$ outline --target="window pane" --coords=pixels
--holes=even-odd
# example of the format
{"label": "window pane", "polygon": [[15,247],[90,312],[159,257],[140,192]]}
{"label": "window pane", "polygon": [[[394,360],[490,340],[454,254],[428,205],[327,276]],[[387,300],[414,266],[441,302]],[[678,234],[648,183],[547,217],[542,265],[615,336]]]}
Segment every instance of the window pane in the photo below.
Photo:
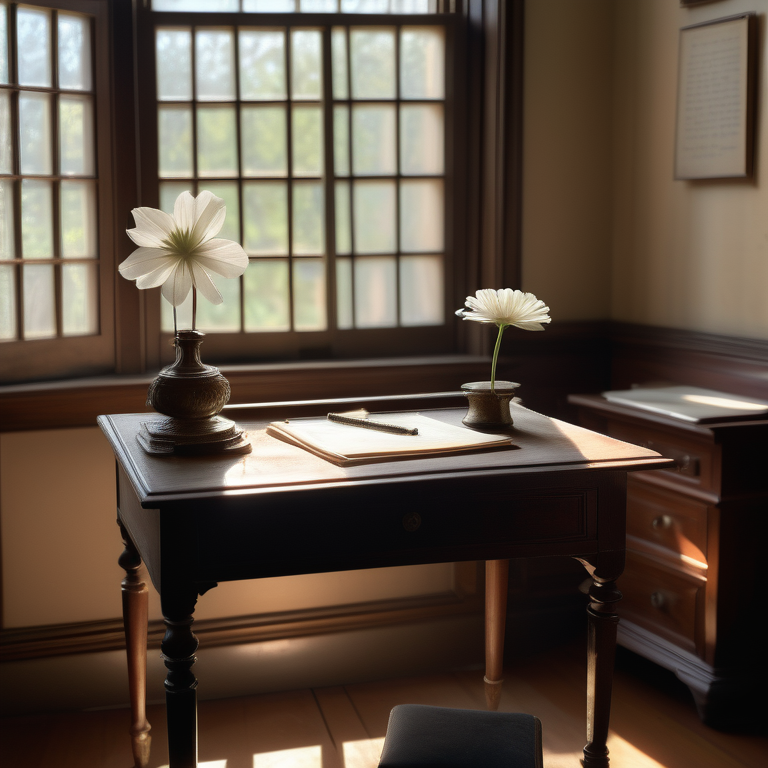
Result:
{"label": "window pane", "polygon": [[348,176],[350,172],[349,165],[349,108],[346,106],[334,106],[334,168],[336,176]]}
{"label": "window pane", "polygon": [[93,103],[90,96],[66,96],[62,94],[60,97],[59,108],[60,156],[61,175],[78,175],[91,176],[95,175],[94,156]]}
{"label": "window pane", "polygon": [[346,29],[335,26],[332,30],[332,71],[333,97],[336,99],[348,99],[348,81],[347,50]]}
{"label": "window pane", "polygon": [[338,0],[301,0],[301,8],[302,12],[321,12],[332,13],[338,11]]}
{"label": "window pane", "polygon": [[247,29],[239,31],[240,87],[241,99],[266,100],[278,100],[286,98],[285,54],[285,35],[283,31],[260,31]]}
{"label": "window pane", "polygon": [[355,313],[355,326],[359,328],[392,327],[397,325],[396,266],[395,257],[387,257],[359,258],[355,260],[354,271]]}
{"label": "window pane", "polygon": [[340,329],[348,329],[353,327],[352,276],[352,260],[349,258],[340,258],[336,260],[336,294],[337,316],[337,327]]}
{"label": "window pane", "polygon": [[17,335],[16,318],[15,267],[8,265],[0,265],[0,339],[4,340],[15,339]]}
{"label": "window pane", "polygon": [[[177,322],[177,326],[179,330],[192,328],[192,295],[191,291],[187,298],[181,305],[176,308]],[[173,306],[163,298],[161,300],[161,331],[171,333],[174,331],[173,313]],[[198,301],[198,310],[202,302]]]}
{"label": "window pane", "polygon": [[238,176],[236,125],[236,112],[234,107],[223,106],[197,107],[197,147],[198,177]]}
{"label": "window pane", "polygon": [[60,12],[58,16],[58,69],[59,87],[63,89],[82,90],[91,90],[92,82],[90,23],[86,17],[67,14]]}
{"label": "window pane", "polygon": [[400,189],[400,213],[401,249],[405,252],[441,252],[444,248],[444,207],[443,182],[440,178],[434,180],[402,181]]}
{"label": "window pane", "polygon": [[322,68],[321,45],[321,35],[319,31],[313,30],[293,30],[291,34],[291,61],[292,65],[291,86],[291,98],[295,100],[319,100],[322,94],[321,83]]}
{"label": "window pane", "polygon": [[249,106],[243,105],[241,109],[241,135],[243,176],[287,176],[287,139],[286,108],[282,106]]}
{"label": "window pane", "polygon": [[15,258],[14,219],[14,202],[13,191],[14,187],[13,182],[6,180],[0,180],[0,260]]}
{"label": "window pane", "polygon": [[400,110],[400,151],[401,173],[405,175],[438,175],[444,173],[444,121],[442,104],[402,104]]}
{"label": "window pane", "polygon": [[94,334],[98,332],[97,302],[98,301],[97,270],[96,265],[82,264],[64,264],[62,268],[62,323],[64,336],[77,336]]}
{"label": "window pane", "polygon": [[[240,243],[240,218],[238,186],[237,182],[207,182],[200,186],[200,191],[208,190],[224,201],[226,208],[226,217],[222,228],[216,237],[231,240]],[[221,286],[217,283],[218,289],[223,290]]]}
{"label": "window pane", "polygon": [[294,176],[321,176],[323,171],[323,145],[322,112],[321,107],[307,106],[293,106],[292,111],[292,140],[293,164],[292,168]]}
{"label": "window pane", "polygon": [[298,259],[293,264],[294,320],[294,329],[298,331],[316,331],[325,330],[327,326],[326,315],[326,299],[325,266],[322,259]]}
{"label": "window pane", "polygon": [[234,35],[231,30],[197,29],[195,38],[196,96],[199,101],[221,101],[234,100],[236,96],[235,81]]}
{"label": "window pane", "polygon": [[192,38],[190,29],[157,29],[156,36],[157,100],[192,100],[191,52]]}
{"label": "window pane", "polygon": [[269,261],[252,261],[244,273],[245,305],[245,331],[286,331],[290,329],[289,310],[289,297],[288,262],[282,259]]}
{"label": "window pane", "polygon": [[181,192],[188,191],[194,195],[194,191],[191,183],[185,182],[161,182],[159,185],[159,195],[160,209],[167,213],[172,214],[174,210],[175,201]]}
{"label": "window pane", "polygon": [[400,325],[407,326],[441,325],[444,321],[444,305],[443,261],[441,256],[402,256],[400,262],[399,280],[400,284]]}
{"label": "window pane", "polygon": [[50,12],[19,7],[17,11],[17,29],[18,81],[20,85],[50,87],[52,83],[51,78],[51,51]]}
{"label": "window pane", "polygon": [[34,180],[22,180],[21,203],[22,251],[23,258],[54,258],[52,226],[53,217],[52,196],[52,183]]}
{"label": "window pane", "polygon": [[50,98],[48,94],[28,92],[21,92],[19,96],[19,120],[21,173],[33,175],[50,175],[52,171],[51,142],[51,119]]}
{"label": "window pane", "polygon": [[388,175],[397,173],[396,154],[396,118],[394,105],[354,105],[352,113],[353,147],[352,153],[354,175]]}
{"label": "window pane", "polygon": [[288,251],[288,222],[287,185],[282,182],[248,182],[243,184],[243,206],[244,240],[243,246],[247,253],[257,255],[286,255]]}
{"label": "window pane", "polygon": [[97,254],[97,230],[96,219],[97,213],[95,184],[88,182],[62,181],[60,191],[62,255],[64,258],[79,257],[88,257],[95,258]]}
{"label": "window pane", "polygon": [[158,11],[238,11],[238,0],[152,0],[152,10]]}
{"label": "window pane", "polygon": [[293,241],[293,253],[301,255],[319,255],[324,253],[323,198],[323,189],[321,183],[313,182],[298,182],[293,185],[293,219],[292,223]]}
{"label": "window pane", "polygon": [[212,274],[211,276],[223,299],[223,303],[214,305],[198,294],[197,311],[197,327],[205,332],[240,332],[240,282],[239,278],[228,279]]}
{"label": "window pane", "polygon": [[11,174],[13,170],[11,131],[10,100],[10,91],[0,91],[0,173]]}
{"label": "window pane", "polygon": [[54,265],[25,265],[23,269],[24,331],[24,339],[48,338],[56,336],[56,330],[54,284]]}
{"label": "window pane", "polygon": [[351,73],[352,97],[358,99],[362,98],[387,99],[396,97],[395,68],[395,35],[394,28],[365,29],[357,28],[351,30]]}
{"label": "window pane", "polygon": [[192,113],[191,108],[184,106],[159,106],[158,114],[159,128],[159,144],[158,171],[160,177],[193,177],[192,142]]}
{"label": "window pane", "polygon": [[396,208],[396,196],[395,183],[388,181],[359,181],[354,183],[354,232],[356,253],[394,253],[397,247],[395,214]]}
{"label": "window pane", "polygon": [[243,11],[273,12],[282,12],[284,11],[291,12],[295,10],[295,0],[243,0]]}
{"label": "window pane", "polygon": [[346,13],[387,13],[389,10],[389,0],[342,0],[342,11]]}
{"label": "window pane", "polygon": [[0,83],[9,83],[8,33],[8,6],[4,3],[0,3]]}
{"label": "window pane", "polygon": [[443,27],[404,27],[401,32],[401,56],[400,77],[401,97],[405,99],[444,99],[445,40]]}
{"label": "window pane", "polygon": [[335,230],[336,254],[348,254],[352,252],[351,243],[351,211],[350,188],[349,181],[336,182],[335,189]]}

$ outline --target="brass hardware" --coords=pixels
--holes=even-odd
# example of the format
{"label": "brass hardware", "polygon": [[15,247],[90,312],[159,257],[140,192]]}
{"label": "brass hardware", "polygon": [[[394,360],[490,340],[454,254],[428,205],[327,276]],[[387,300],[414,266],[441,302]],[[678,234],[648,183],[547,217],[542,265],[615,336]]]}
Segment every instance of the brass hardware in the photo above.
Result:
{"label": "brass hardware", "polygon": [[402,519],[402,524],[406,531],[412,532],[418,529],[421,524],[421,515],[417,512],[410,512],[405,514]]}
{"label": "brass hardware", "polygon": [[670,528],[672,525],[672,518],[668,515],[661,515],[653,519],[652,523],[652,527],[657,530],[666,529]]}

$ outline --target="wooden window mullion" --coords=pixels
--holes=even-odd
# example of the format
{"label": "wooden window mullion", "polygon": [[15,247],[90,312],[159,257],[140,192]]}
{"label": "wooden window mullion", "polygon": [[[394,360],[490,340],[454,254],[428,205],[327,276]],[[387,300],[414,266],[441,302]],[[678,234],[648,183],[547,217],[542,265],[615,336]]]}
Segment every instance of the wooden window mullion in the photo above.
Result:
{"label": "wooden window mullion", "polygon": [[337,327],[336,270],[335,217],[334,119],[334,106],[332,88],[332,25],[328,24],[322,30],[322,100],[324,167],[323,182],[325,206],[324,210],[325,230],[326,298],[327,328],[334,331]]}

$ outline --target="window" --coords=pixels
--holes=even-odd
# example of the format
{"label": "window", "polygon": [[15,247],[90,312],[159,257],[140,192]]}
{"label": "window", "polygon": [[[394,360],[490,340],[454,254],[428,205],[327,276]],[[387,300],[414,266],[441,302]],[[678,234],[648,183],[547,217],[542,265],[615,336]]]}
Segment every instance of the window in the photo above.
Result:
{"label": "window", "polygon": [[113,362],[109,314],[109,268],[105,269],[105,241],[110,228],[99,221],[100,205],[108,205],[108,171],[104,174],[96,134],[99,103],[105,93],[106,79],[94,76],[94,31],[97,17],[84,11],[96,10],[96,3],[66,3],[66,9],[0,2],[0,344],[22,355],[32,375],[45,375],[53,368],[101,366]]}

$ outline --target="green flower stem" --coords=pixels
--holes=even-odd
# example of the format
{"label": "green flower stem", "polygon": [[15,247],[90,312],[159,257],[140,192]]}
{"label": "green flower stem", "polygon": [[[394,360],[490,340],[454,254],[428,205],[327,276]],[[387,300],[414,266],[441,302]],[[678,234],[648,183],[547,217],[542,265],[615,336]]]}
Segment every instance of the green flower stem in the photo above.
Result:
{"label": "green flower stem", "polygon": [[499,351],[503,333],[506,327],[503,323],[498,325],[499,330],[492,359],[491,380],[491,391],[495,393],[495,383],[496,369]]}
{"label": "green flower stem", "polygon": [[197,293],[196,288],[193,284],[192,291],[192,331],[196,330],[196,320],[197,298]]}

